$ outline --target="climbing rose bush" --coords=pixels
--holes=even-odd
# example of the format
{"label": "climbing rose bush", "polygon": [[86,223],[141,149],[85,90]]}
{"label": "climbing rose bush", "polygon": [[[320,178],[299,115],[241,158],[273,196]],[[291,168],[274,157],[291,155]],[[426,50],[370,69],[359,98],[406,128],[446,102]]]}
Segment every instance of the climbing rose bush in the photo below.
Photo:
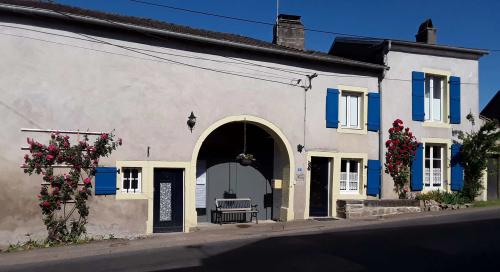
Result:
{"label": "climbing rose bush", "polygon": [[122,142],[121,138],[115,141],[112,133],[105,133],[99,136],[91,144],[87,135],[83,136],[83,139],[71,145],[69,136],[53,133],[47,146],[30,138],[26,139],[29,145],[29,154],[24,155],[24,172],[30,175],[34,174],[41,175],[43,182],[38,197],[44,223],[47,228],[49,242],[61,243],[75,241],[86,232],[85,227],[89,213],[87,201],[92,194],[92,180],[95,175],[95,170],[99,163],[100,158],[109,156]]}
{"label": "climbing rose bush", "polygon": [[394,181],[396,191],[401,199],[406,199],[409,189],[410,167],[414,158],[418,144],[419,144],[409,128],[403,126],[403,121],[399,119],[396,119],[389,130],[389,138],[385,143],[387,150],[385,154],[385,172],[391,175]]}

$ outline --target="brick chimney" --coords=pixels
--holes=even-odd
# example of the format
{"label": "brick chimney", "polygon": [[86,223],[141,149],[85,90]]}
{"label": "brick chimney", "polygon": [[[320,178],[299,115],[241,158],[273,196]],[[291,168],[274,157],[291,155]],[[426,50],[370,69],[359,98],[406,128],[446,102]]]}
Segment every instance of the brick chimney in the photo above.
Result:
{"label": "brick chimney", "polygon": [[276,23],[274,27],[273,36],[273,43],[279,45],[297,49],[304,50],[304,43],[305,45],[304,36],[304,27],[300,19],[300,16],[294,15],[280,14]]}
{"label": "brick chimney", "polygon": [[420,26],[417,34],[416,35],[416,41],[418,42],[430,44],[436,44],[437,38],[437,29],[433,27],[433,24],[431,19],[427,19],[427,20],[423,22]]}

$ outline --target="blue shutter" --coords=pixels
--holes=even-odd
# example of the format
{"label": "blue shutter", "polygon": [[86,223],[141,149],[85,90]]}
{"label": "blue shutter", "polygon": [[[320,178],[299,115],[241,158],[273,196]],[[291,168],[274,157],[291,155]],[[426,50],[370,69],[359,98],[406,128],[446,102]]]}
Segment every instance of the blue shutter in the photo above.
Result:
{"label": "blue shutter", "polygon": [[116,183],[117,169],[114,167],[97,167],[95,174],[95,195],[112,195],[116,194]]}
{"label": "blue shutter", "polygon": [[451,76],[449,84],[450,88],[450,123],[453,124],[460,124],[461,120],[460,98],[461,94],[460,77]]}
{"label": "blue shutter", "polygon": [[424,85],[425,80],[425,76],[423,72],[419,72],[413,71],[412,74],[412,121],[425,121],[424,101],[425,83]]}
{"label": "blue shutter", "polygon": [[339,90],[337,89],[329,89],[331,88],[327,89],[326,104],[326,127],[329,128],[338,128],[339,112],[338,108],[339,104]]}
{"label": "blue shutter", "polygon": [[368,160],[367,171],[367,194],[370,195],[375,196],[379,194],[380,192],[381,170],[381,165],[379,160]]}
{"label": "blue shutter", "polygon": [[424,162],[423,153],[423,145],[424,144],[420,143],[417,148],[416,152],[411,168],[411,190],[414,191],[421,191],[423,188],[423,160]]}
{"label": "blue shutter", "polygon": [[368,118],[367,127],[369,131],[379,131],[380,129],[380,94],[378,93],[368,93]]}
{"label": "blue shutter", "polygon": [[460,151],[461,145],[459,144],[452,144],[451,149],[451,190],[455,191],[459,191],[463,189],[464,182],[463,179],[463,167],[461,164]]}

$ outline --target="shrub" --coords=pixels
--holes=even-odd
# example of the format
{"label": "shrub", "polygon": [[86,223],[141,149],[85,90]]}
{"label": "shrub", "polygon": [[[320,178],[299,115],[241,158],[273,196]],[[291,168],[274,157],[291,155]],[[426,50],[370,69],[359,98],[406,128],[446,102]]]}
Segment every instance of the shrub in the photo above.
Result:
{"label": "shrub", "polygon": [[387,150],[385,154],[385,172],[391,175],[394,181],[395,188],[394,189],[398,194],[400,199],[406,199],[409,191],[408,186],[410,175],[410,167],[413,161],[418,144],[418,143],[409,128],[403,126],[403,121],[396,119],[393,123],[393,127],[389,129],[389,138],[385,144]]}
{"label": "shrub", "polygon": [[[95,174],[95,170],[101,157],[107,156],[121,144],[121,139],[115,142],[112,134],[101,134],[92,144],[86,135],[82,140],[75,144],[71,145],[68,135],[63,136],[58,133],[53,133],[47,146],[32,139],[28,138],[30,154],[26,154],[24,158],[24,172],[30,175],[37,174],[42,176],[43,183],[38,197],[44,223],[47,227],[48,235],[47,242],[52,243],[66,243],[78,240],[82,234],[86,233],[85,227],[89,213],[89,208],[86,202],[91,195],[92,181]],[[56,166],[62,166],[68,168],[56,168]]]}
{"label": "shrub", "polygon": [[468,196],[462,192],[442,192],[438,190],[436,191],[431,191],[426,193],[422,193],[416,196],[417,201],[418,200],[433,200],[439,203],[444,204],[448,204],[452,205],[469,203],[471,202],[470,198],[466,197]]}

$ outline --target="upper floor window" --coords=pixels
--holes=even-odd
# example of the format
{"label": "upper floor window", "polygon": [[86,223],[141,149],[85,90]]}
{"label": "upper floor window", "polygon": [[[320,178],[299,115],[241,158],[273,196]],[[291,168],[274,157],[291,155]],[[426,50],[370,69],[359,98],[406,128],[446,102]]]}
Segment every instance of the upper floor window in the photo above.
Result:
{"label": "upper floor window", "polygon": [[362,98],[360,94],[348,92],[342,92],[340,104],[340,112],[341,128],[348,128],[357,129],[361,128],[360,124],[360,120],[361,102]]}
{"label": "upper floor window", "polygon": [[441,189],[443,182],[443,173],[444,159],[443,161],[444,153],[444,147],[440,145],[431,145],[425,144],[425,158],[424,181],[424,187],[431,189]]}
{"label": "upper floor window", "polygon": [[447,95],[446,90],[447,83],[446,82],[446,77],[428,74],[425,74],[425,91],[424,102],[425,120],[430,121],[441,122],[446,119],[445,112],[445,99]]}
{"label": "upper floor window", "polygon": [[342,159],[341,162],[340,185],[340,193],[357,193],[359,188],[360,178],[360,161],[354,160]]}
{"label": "upper floor window", "polygon": [[121,191],[123,192],[132,193],[137,193],[141,192],[141,168],[122,168],[122,187]]}

